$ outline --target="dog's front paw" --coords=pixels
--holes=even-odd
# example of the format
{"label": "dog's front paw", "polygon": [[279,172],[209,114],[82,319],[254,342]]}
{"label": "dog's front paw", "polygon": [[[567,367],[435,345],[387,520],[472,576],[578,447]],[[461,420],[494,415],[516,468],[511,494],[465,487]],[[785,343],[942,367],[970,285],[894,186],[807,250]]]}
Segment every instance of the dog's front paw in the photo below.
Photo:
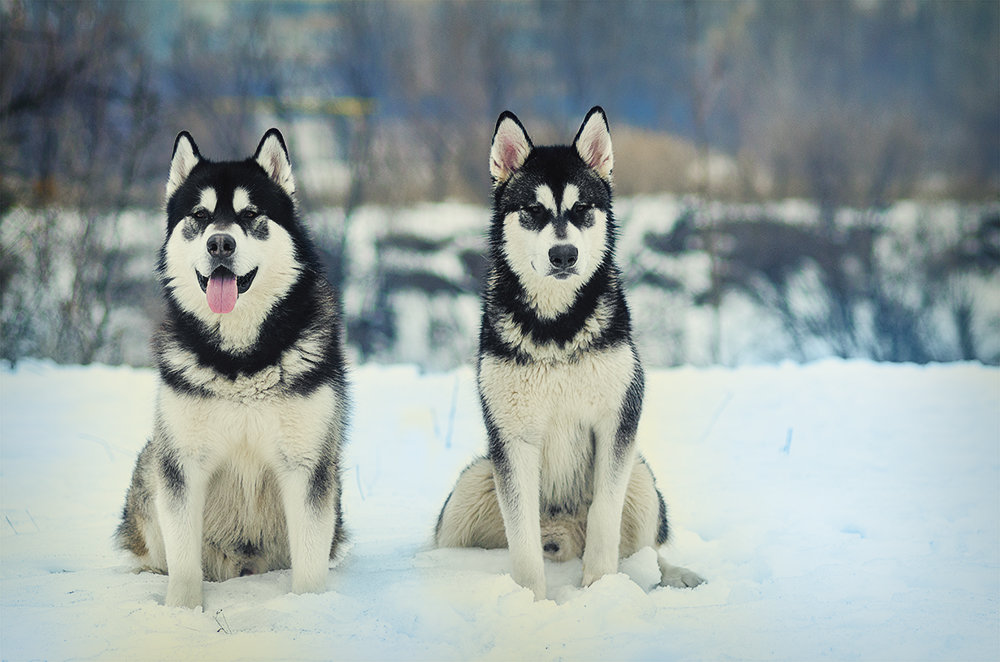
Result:
{"label": "dog's front paw", "polygon": [[582,584],[585,588],[589,586],[606,575],[618,573],[618,560],[617,553],[603,554],[594,553],[588,554],[586,548],[583,559],[583,579]]}
{"label": "dog's front paw", "polygon": [[534,599],[537,601],[546,599],[546,582],[543,567],[538,569],[515,571],[513,575],[514,580],[520,585],[531,590],[534,594]]}
{"label": "dog's front paw", "polygon": [[606,575],[615,573],[614,569],[607,572],[598,572],[590,571],[585,568],[583,576],[582,585],[584,587],[588,587]]}
{"label": "dog's front paw", "polygon": [[195,582],[168,581],[167,593],[165,603],[166,607],[181,607],[197,609],[202,607],[202,583],[200,580]]}
{"label": "dog's front paw", "polygon": [[292,588],[292,592],[296,594],[321,593],[326,590],[326,572],[318,576],[311,576],[304,573],[296,574],[293,570]]}
{"label": "dog's front paw", "polygon": [[546,600],[546,583],[544,577],[539,581],[531,582],[522,584],[524,587],[529,589],[533,592],[535,601]]}

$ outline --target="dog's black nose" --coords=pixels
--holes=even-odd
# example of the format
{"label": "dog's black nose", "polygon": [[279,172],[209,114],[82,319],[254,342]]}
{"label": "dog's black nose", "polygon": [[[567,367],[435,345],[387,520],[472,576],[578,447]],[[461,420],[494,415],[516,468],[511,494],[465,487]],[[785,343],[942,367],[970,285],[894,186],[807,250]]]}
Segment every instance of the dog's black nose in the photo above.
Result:
{"label": "dog's black nose", "polygon": [[570,244],[559,244],[550,248],[548,253],[550,262],[552,266],[558,269],[565,269],[574,266],[577,260],[578,254],[578,249],[574,246]]}
{"label": "dog's black nose", "polygon": [[560,547],[557,543],[549,541],[545,543],[543,547],[543,552],[554,554],[559,552]]}
{"label": "dog's black nose", "polygon": [[231,235],[223,233],[218,233],[210,236],[207,242],[207,250],[211,256],[223,258],[232,256],[236,249],[236,239]]}

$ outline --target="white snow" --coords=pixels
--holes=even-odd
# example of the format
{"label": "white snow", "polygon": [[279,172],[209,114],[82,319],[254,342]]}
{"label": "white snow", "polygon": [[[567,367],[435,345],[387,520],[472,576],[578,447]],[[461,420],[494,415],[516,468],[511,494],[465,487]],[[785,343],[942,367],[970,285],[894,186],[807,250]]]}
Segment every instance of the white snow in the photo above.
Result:
{"label": "white snow", "polygon": [[345,514],[353,542],[342,563],[330,570],[327,593],[290,595],[288,571],[206,585],[204,612],[164,608],[165,576],[132,573],[127,558],[113,549],[112,538],[135,456],[150,431],[155,378],[150,370],[101,367],[74,368],[29,361],[0,371],[0,492],[4,517],[0,526],[0,659],[161,659],[627,660],[656,659],[996,660],[1000,649],[1000,370],[971,364],[916,366],[828,361],[802,366],[655,370],[650,373],[639,441],[671,508],[673,531],[669,559],[701,573],[710,583],[693,590],[655,588],[656,562],[649,548],[622,563],[622,572],[581,590],[581,563],[546,564],[550,600],[536,602],[510,579],[505,550],[430,550],[428,543],[437,514],[460,469],[485,447],[471,370],[422,376],[415,368],[363,366],[355,370],[352,438],[344,459]]}

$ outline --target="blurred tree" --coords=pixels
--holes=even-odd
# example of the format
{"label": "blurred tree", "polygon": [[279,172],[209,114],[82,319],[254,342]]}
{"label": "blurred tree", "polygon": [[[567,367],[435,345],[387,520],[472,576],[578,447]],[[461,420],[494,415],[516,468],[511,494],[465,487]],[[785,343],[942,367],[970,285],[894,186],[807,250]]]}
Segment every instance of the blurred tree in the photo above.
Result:
{"label": "blurred tree", "polygon": [[[128,281],[118,228],[120,210],[135,199],[143,183],[144,148],[158,124],[160,101],[149,72],[147,56],[131,27],[138,20],[131,5],[115,2],[50,2],[8,2],[2,6],[0,52],[5,74],[0,77],[0,184],[6,207],[13,202],[45,209],[40,216],[16,211],[3,214],[2,252],[17,254],[16,273],[0,280],[0,331],[3,337],[2,356],[12,359],[27,352],[67,361],[91,362],[108,346],[112,311],[119,303],[115,295]],[[13,287],[19,277],[35,283],[35,293]],[[71,216],[60,212],[65,205],[79,211]]]}

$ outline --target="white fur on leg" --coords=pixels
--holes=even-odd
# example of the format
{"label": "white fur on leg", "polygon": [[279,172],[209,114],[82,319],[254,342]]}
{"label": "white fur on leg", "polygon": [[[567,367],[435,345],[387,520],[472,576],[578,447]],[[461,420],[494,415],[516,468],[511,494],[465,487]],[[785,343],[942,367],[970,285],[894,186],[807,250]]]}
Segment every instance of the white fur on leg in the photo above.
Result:
{"label": "white fur on leg", "polygon": [[705,580],[697,574],[690,570],[682,567],[669,564],[659,552],[658,554],[658,564],[660,569],[661,575],[660,585],[678,588],[693,588],[705,582]]}
{"label": "white fur on leg", "polygon": [[279,477],[280,486],[285,513],[289,538],[292,573],[292,593],[319,593],[325,590],[329,566],[329,559],[335,524],[335,510],[329,502],[316,507],[308,502],[309,476],[303,472],[283,472]]}
{"label": "white fur on leg", "polygon": [[542,552],[539,510],[539,485],[540,457],[538,448],[522,441],[517,441],[506,445],[510,484],[505,486],[502,479],[497,477],[496,486],[511,558],[513,579],[520,585],[532,590],[537,601],[546,598],[546,585]]}
{"label": "white fur on leg", "polygon": [[594,497],[588,513],[586,541],[583,558],[583,585],[588,586],[605,575],[617,572],[620,548],[622,516],[627,489],[635,463],[633,447],[625,458],[615,458],[615,429],[603,425],[603,429],[594,431],[596,442],[594,460]]}
{"label": "white fur on leg", "polygon": [[614,574],[618,571],[620,537],[620,509],[616,510],[619,515],[616,517],[614,508],[605,504],[599,507],[595,495],[595,501],[588,512],[586,540],[583,557],[583,586],[588,586],[607,574]]}
{"label": "white fur on leg", "polygon": [[169,607],[199,608],[202,604],[202,541],[204,498],[203,485],[193,483],[189,480],[185,486],[182,499],[178,500],[161,488],[156,499],[157,514],[163,536],[168,574],[168,584],[165,604]]}

